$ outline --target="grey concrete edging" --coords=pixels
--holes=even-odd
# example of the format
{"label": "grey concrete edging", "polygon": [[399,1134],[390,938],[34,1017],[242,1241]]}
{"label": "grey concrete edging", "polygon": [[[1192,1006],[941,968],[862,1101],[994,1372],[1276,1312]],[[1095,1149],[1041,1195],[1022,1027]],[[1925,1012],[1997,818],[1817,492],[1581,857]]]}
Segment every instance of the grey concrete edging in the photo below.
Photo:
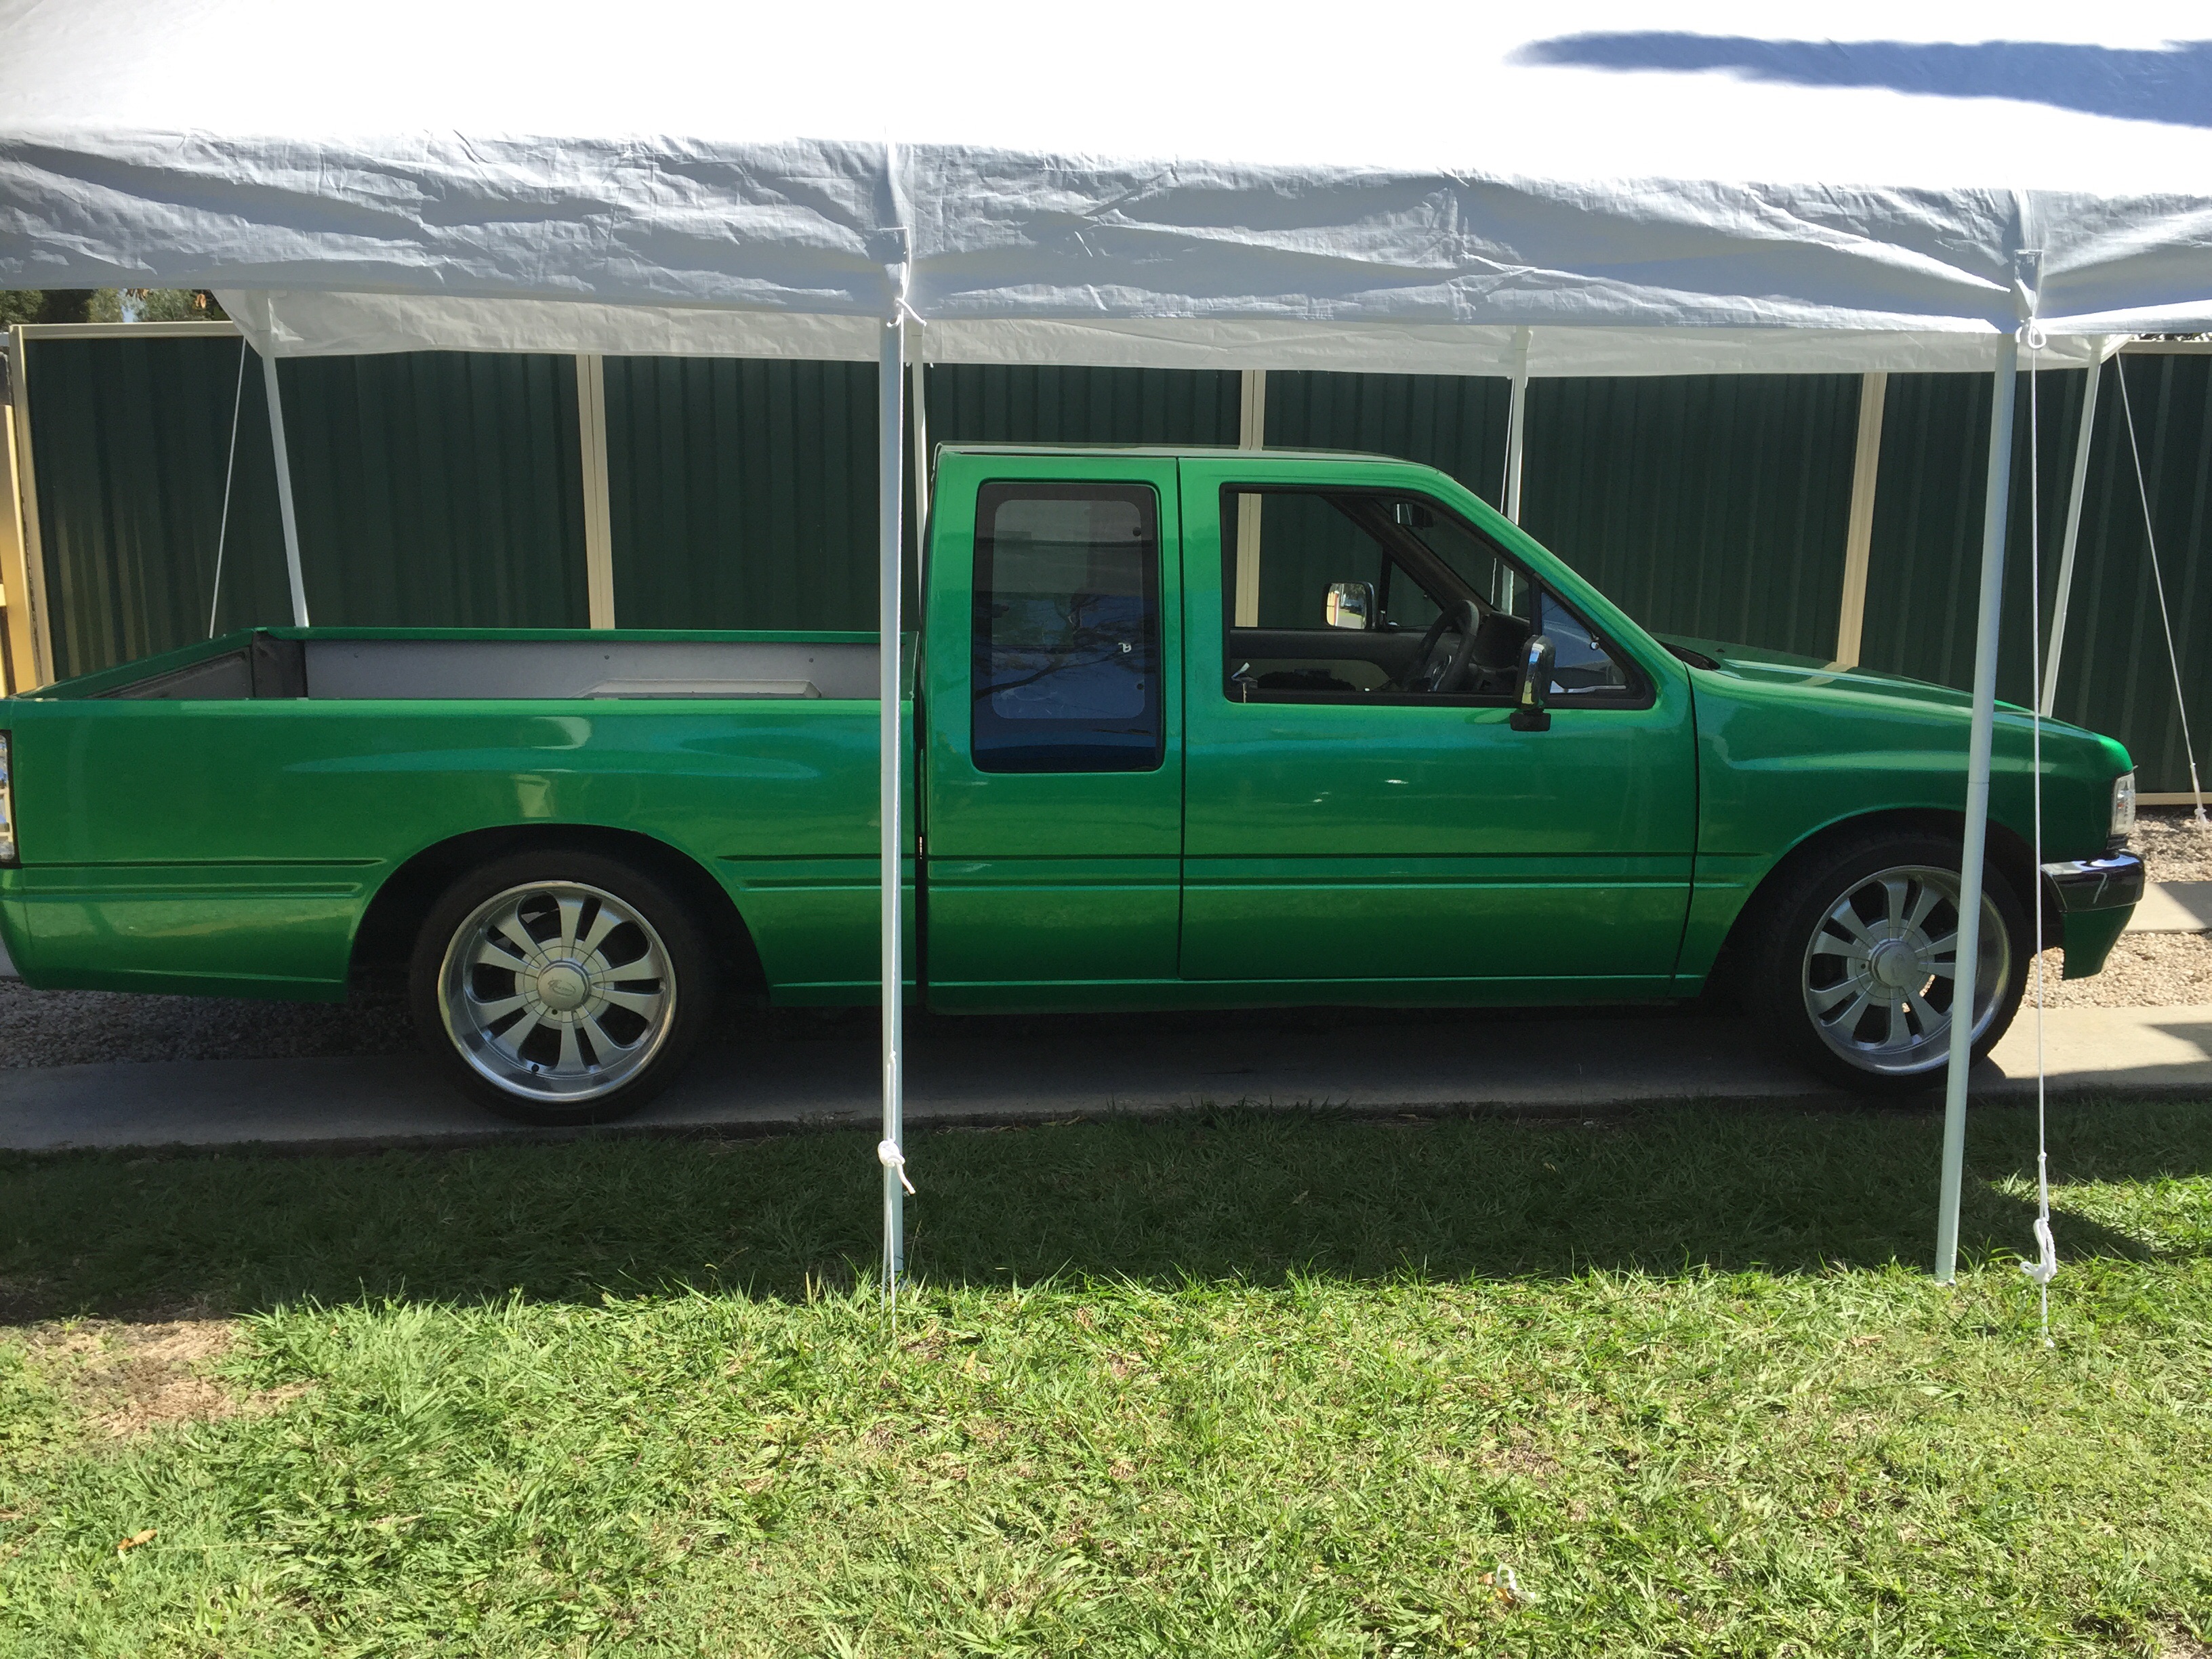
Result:
{"label": "grey concrete edging", "polygon": [[[1210,1105],[1317,1106],[1364,1114],[1492,1112],[1551,1116],[1702,1099],[1814,1103],[1843,1097],[1765,1051],[1747,1023],[1716,1018],[1534,1014],[1519,1019],[1336,1024],[1303,1030],[1246,1024],[1170,1030],[1133,1044],[1125,1022],[1066,1022],[1049,1037],[924,1036],[910,1054],[907,1117],[916,1127],[1160,1114]],[[446,1146],[574,1134],[514,1128],[450,1091],[420,1057],[125,1063],[0,1070],[0,1146],[12,1150],[257,1146],[302,1151]],[[873,1125],[878,1112],[873,1045],[842,1040],[772,1042],[709,1049],[666,1095],[614,1133],[722,1135]],[[2156,1009],[2065,1008],[2047,1014],[2043,1046],[2052,1092],[2212,1095],[2212,1006]],[[2026,1010],[1975,1079],[1979,1099],[2032,1097],[2036,1048],[2033,1012]]]}
{"label": "grey concrete edging", "polygon": [[2202,933],[2212,929],[2212,881],[2149,883],[2128,921],[2126,932],[2132,933]]}

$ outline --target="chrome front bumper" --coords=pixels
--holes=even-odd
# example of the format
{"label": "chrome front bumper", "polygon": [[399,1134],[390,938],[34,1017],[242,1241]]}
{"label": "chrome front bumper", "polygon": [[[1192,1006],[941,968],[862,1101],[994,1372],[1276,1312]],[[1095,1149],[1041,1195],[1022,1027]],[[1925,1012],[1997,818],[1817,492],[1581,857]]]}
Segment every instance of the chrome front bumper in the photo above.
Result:
{"label": "chrome front bumper", "polygon": [[2055,908],[2063,914],[2112,909],[2135,905],[2142,898],[2146,884],[2144,867],[2140,857],[2124,853],[2099,859],[2044,864],[2040,868],[2045,888]]}

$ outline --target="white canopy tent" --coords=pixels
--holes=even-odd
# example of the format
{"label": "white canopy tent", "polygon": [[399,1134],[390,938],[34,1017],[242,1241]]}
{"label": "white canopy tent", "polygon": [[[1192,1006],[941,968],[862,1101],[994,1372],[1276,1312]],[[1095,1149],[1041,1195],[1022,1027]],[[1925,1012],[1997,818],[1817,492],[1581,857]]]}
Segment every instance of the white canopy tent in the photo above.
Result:
{"label": "white canopy tent", "polygon": [[[911,321],[923,322],[931,360],[1512,374],[1974,369],[1994,377],[1963,884],[1980,885],[2015,369],[2023,343],[2040,366],[2094,362],[2110,336],[2212,329],[2212,43],[2185,40],[2197,15],[2160,0],[2087,26],[2078,9],[1875,2],[1796,17],[1804,39],[1768,36],[1772,8],[1716,0],[1565,0],[1533,20],[1429,0],[1380,0],[1354,14],[1131,3],[1103,15],[997,0],[953,0],[921,12],[869,1],[830,9],[662,0],[614,10],[558,0],[529,9],[398,0],[362,15],[262,0],[0,0],[0,284],[213,287],[264,356],[440,349],[876,358],[882,363],[882,635],[899,638],[901,392]],[[900,1266],[897,651],[882,653],[886,1272]],[[1948,1279],[1955,1250],[1968,1021],[1954,1022],[1937,1271]],[[1974,961],[1979,907],[1963,903],[1960,959]]]}

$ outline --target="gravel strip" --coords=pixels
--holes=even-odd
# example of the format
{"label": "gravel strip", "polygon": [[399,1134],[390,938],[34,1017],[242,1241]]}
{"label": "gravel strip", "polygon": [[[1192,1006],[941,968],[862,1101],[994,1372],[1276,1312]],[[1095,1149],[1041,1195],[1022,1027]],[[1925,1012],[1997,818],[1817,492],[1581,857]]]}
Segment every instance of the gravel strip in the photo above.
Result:
{"label": "gravel strip", "polygon": [[[2045,957],[2045,1001],[2047,1007],[2174,1006],[2212,1004],[2212,942],[2202,934],[2124,934],[2113,947],[2100,973],[2085,979],[2062,981],[2063,951],[2051,951]],[[2025,1006],[2033,1004],[2034,982],[2029,979]]]}
{"label": "gravel strip", "polygon": [[2212,829],[2196,826],[2191,807],[2141,808],[2130,848],[2144,860],[2148,880],[2156,883],[2212,880]]}
{"label": "gravel strip", "polygon": [[[2047,952],[2045,970],[2046,1006],[2168,1006],[2212,1004],[2212,942],[2204,934],[2123,934],[2098,975],[2069,982],[2059,978],[2063,952]],[[2148,880],[2156,883],[2212,880],[2212,830],[2197,827],[2192,808],[2142,808],[2130,848],[2144,860]]]}
{"label": "gravel strip", "polygon": [[0,1069],[102,1062],[359,1055],[410,1050],[416,1042],[402,997],[395,989],[359,989],[345,1005],[297,1003],[74,990],[40,991],[7,979],[0,981]]}

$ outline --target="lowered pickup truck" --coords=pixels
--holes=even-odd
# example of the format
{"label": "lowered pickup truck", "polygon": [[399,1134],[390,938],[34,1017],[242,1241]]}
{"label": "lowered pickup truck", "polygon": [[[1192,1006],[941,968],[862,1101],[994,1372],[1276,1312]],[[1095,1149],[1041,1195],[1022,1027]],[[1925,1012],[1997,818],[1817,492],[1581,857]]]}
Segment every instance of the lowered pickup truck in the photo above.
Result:
{"label": "lowered pickup truck", "polygon": [[[1314,1004],[1523,1005],[1691,999],[1725,969],[1778,1042],[1834,1080],[1878,1091],[1938,1079],[1960,997],[1956,951],[1968,710],[1960,695],[1923,684],[1645,632],[1553,556],[1442,473],[1371,456],[951,447],[939,453],[919,634],[903,641],[913,835],[907,869],[910,994],[938,1010],[1115,1009]],[[455,1082],[495,1109],[533,1122],[595,1121],[636,1106],[682,1068],[734,979],[786,1004],[872,1003],[878,994],[878,667],[875,635],[313,629],[240,633],[0,703],[0,936],[30,985],[337,1000],[364,964],[406,962],[420,1032]],[[2029,720],[1999,710],[1980,956],[1970,1005],[1978,1053],[2011,1021],[2028,972],[2036,906],[2072,977],[2097,971],[2141,891],[2129,757],[2114,741],[2048,722],[2043,731],[2044,861],[2033,857]]]}

